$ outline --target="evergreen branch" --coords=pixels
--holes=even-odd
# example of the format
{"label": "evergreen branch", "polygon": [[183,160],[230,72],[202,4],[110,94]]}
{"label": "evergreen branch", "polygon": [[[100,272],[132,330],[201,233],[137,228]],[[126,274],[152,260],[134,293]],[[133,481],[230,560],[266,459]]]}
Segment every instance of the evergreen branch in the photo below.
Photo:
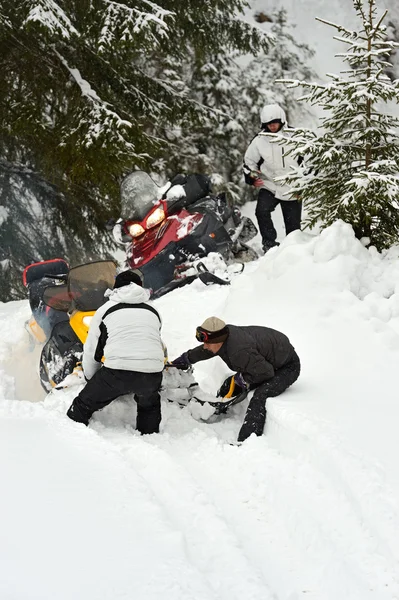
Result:
{"label": "evergreen branch", "polygon": [[382,24],[382,22],[385,18],[388,13],[388,10],[386,9],[378,21],[377,24],[370,33],[370,37],[372,37],[376,36],[377,32],[378,32]]}
{"label": "evergreen branch", "polygon": [[12,29],[12,24],[8,17],[1,12],[0,13],[0,24],[1,24],[8,28]]}
{"label": "evergreen branch", "polygon": [[322,90],[325,86],[323,84],[319,84],[305,81],[305,80],[280,79],[279,79],[275,79],[275,83],[279,83],[288,85],[290,87],[302,87]]}
{"label": "evergreen branch", "polygon": [[353,39],[357,39],[368,40],[356,32],[348,29],[343,26],[318,17],[314,18],[320,22],[329,26],[333,27],[339,31],[344,33],[349,37]]}
{"label": "evergreen branch", "polygon": [[105,65],[115,76],[122,85],[123,90],[127,95],[131,95],[141,99],[142,103],[148,105],[149,110],[159,110],[157,111],[165,110],[166,112],[171,109],[164,103],[149,97],[145,94],[129,80],[116,71],[116,69],[101,55],[94,52],[86,43],[86,49],[93,55],[93,59],[97,59]]}
{"label": "evergreen branch", "polygon": [[9,173],[20,175],[27,176],[34,178],[36,183],[42,188],[44,192],[48,193],[49,191],[53,194],[63,197],[63,194],[57,189],[55,185],[51,184],[43,175],[43,174],[22,163],[18,162],[11,162],[3,158],[0,158],[0,169]]}
{"label": "evergreen branch", "polygon": [[167,28],[167,26],[163,19],[170,16],[174,18],[175,13],[166,9],[164,9],[158,5],[148,0],[140,0],[145,4],[146,4],[154,11],[153,15],[140,10],[135,7],[130,7],[123,3],[112,0],[102,0],[107,4],[114,7],[116,10],[128,13],[132,16],[134,15],[138,20],[137,25],[141,25],[139,19],[142,19],[143,23],[149,20],[153,20],[162,27]]}
{"label": "evergreen branch", "polygon": [[53,35],[56,33],[60,33],[62,37],[70,39],[71,35],[75,35],[79,37],[79,33],[73,25],[71,21],[57,3],[52,0],[36,0],[37,3],[31,8],[23,24],[25,26],[32,22],[38,23]]}
{"label": "evergreen branch", "polygon": [[97,93],[91,86],[89,82],[82,77],[78,69],[69,67],[67,61],[54,49],[55,54],[59,57],[60,62],[64,65],[81,91],[82,97],[88,100],[90,106],[90,120],[82,117],[76,128],[69,133],[70,137],[81,129],[88,130],[83,140],[83,144],[88,147],[94,142],[92,141],[102,136],[109,136],[112,138],[116,136],[117,143],[122,144],[125,148],[134,153],[135,156],[139,156],[134,151],[134,145],[123,137],[119,132],[120,129],[132,128],[133,126],[131,122],[120,117],[118,113],[111,109],[109,103],[102,100]]}

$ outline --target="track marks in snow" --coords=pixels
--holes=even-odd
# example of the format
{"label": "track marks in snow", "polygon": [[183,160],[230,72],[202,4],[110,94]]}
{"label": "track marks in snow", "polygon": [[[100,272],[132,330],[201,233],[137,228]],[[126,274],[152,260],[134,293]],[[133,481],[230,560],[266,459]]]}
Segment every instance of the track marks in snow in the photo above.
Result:
{"label": "track marks in snow", "polygon": [[[317,434],[297,442],[289,417],[270,414],[269,436],[248,440],[241,448],[222,443],[209,431],[198,429],[177,439],[166,434],[144,438],[106,431],[107,438],[120,447],[122,456],[144,479],[176,528],[182,532],[189,558],[204,575],[217,598],[269,598],[287,600],[299,599],[302,595],[319,600],[353,599],[393,599],[398,589],[395,557],[386,539],[380,539],[360,510],[359,489],[328,475],[327,469],[339,469],[335,462],[341,455],[330,456],[323,446],[317,446]],[[288,435],[291,439],[291,446],[286,453],[278,449]],[[285,435],[276,424],[279,419],[287,430]],[[317,432],[318,423],[312,423]]]}
{"label": "track marks in snow", "polygon": [[272,594],[267,583],[267,579],[246,555],[245,549],[225,518],[223,504],[217,506],[209,496],[206,489],[196,481],[195,473],[191,472],[169,452],[157,445],[155,436],[145,439],[134,436],[133,438],[125,435],[123,444],[118,443],[121,448],[121,453],[130,466],[144,479],[174,527],[180,530],[184,539],[187,555],[190,561],[206,580],[215,598],[222,600],[240,600],[244,598],[251,600],[273,600],[277,597]]}
{"label": "track marks in snow", "polygon": [[[158,436],[140,437],[131,427],[135,416],[134,401],[118,401],[97,415],[91,427],[112,444],[135,473],[139,473],[173,526],[180,531],[189,560],[200,573],[213,596],[218,599],[242,597],[296,600],[303,596],[320,600],[394,599],[398,592],[398,543],[396,539],[399,511],[377,468],[353,454],[332,432],[331,424],[299,414],[291,399],[268,400],[268,417],[265,437],[248,440],[242,447],[232,446],[222,440],[234,439],[246,406],[239,406],[229,416],[211,424],[195,423],[188,410],[168,404],[163,404],[164,432]],[[62,414],[67,406],[61,407],[54,397],[47,407]]]}
{"label": "track marks in snow", "polygon": [[[319,521],[318,528],[309,526],[309,531],[318,529],[321,534],[320,541],[330,541],[335,550],[336,561],[328,567],[334,579],[334,571],[339,561],[343,561],[345,570],[355,583],[352,593],[357,599],[356,590],[364,588],[361,598],[373,597],[395,599],[399,596],[399,545],[397,534],[399,527],[399,507],[394,494],[384,482],[383,470],[378,464],[367,461],[353,453],[351,448],[332,431],[331,424],[300,414],[280,401],[270,400],[268,405],[267,443],[277,451],[297,462],[297,472],[302,479],[296,498],[302,505],[302,519],[298,520],[299,527],[309,519]],[[348,590],[343,589],[340,593],[346,598],[352,598]],[[306,489],[309,493],[305,496],[301,493]],[[320,557],[324,551],[321,545]]]}

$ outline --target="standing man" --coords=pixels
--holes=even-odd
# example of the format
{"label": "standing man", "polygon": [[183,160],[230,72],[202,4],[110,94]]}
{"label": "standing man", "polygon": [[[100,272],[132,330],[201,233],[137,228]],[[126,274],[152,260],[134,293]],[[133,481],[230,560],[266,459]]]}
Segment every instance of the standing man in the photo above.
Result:
{"label": "standing man", "polygon": [[92,319],[84,349],[82,365],[87,384],[75,399],[67,412],[67,416],[74,421],[87,425],[94,412],[103,408],[121,395],[134,393],[137,406],[137,429],[143,434],[158,433],[161,419],[160,391],[164,361],[164,355],[161,337],[161,319],[155,308],[148,303],[150,292],[142,288],[142,280],[137,271],[130,270],[117,274],[113,291],[108,291],[109,300],[97,310]]}
{"label": "standing man", "polygon": [[259,326],[237,326],[228,324],[216,317],[209,317],[196,330],[196,337],[203,344],[184,353],[173,361],[172,364],[183,367],[218,356],[236,373],[225,380],[218,393],[219,396],[226,396],[228,390],[234,396],[245,390],[256,390],[249,403],[243,424],[238,435],[238,441],[242,442],[254,432],[258,437],[263,433],[266,416],[266,398],[280,395],[298,379],[300,372],[300,360],[289,340],[283,333],[267,327]]}
{"label": "standing man", "polygon": [[256,215],[262,239],[262,244],[264,252],[275,246],[279,245],[276,240],[277,234],[272,221],[271,214],[279,203],[281,206],[287,235],[295,230],[300,229],[301,219],[302,202],[297,198],[290,198],[284,195],[289,189],[287,185],[283,185],[274,179],[289,174],[291,166],[298,166],[291,156],[284,156],[285,150],[270,134],[277,134],[286,125],[286,118],[284,110],[277,104],[265,105],[261,112],[261,131],[251,142],[245,154],[244,161],[244,174],[246,183],[260,189],[256,209]]}

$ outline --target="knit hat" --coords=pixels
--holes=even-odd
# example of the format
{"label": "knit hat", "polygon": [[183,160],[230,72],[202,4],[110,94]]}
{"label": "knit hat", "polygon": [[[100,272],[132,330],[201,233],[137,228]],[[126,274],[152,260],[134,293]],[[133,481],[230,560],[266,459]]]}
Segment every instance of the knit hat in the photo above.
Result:
{"label": "knit hat", "polygon": [[116,276],[114,285],[114,289],[122,287],[131,283],[133,283],[141,287],[143,286],[143,276],[139,270],[127,270],[120,273]]}
{"label": "knit hat", "polygon": [[227,326],[225,322],[217,317],[209,317],[203,322],[201,326],[197,327],[196,336],[200,341],[212,343],[217,343],[224,342],[227,338],[229,334]]}

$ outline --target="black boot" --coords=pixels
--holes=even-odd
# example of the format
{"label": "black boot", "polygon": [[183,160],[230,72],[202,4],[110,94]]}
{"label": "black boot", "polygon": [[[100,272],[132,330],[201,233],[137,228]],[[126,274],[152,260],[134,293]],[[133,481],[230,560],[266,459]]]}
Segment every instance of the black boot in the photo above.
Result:
{"label": "black boot", "polygon": [[257,436],[262,436],[266,419],[266,398],[262,397],[256,397],[254,396],[249,403],[243,424],[240,430],[237,440],[238,442],[242,442],[248,438],[253,433]]}
{"label": "black boot", "polygon": [[88,426],[90,417],[91,418],[92,414],[90,414],[86,411],[77,403],[75,399],[70,407],[66,413],[69,418],[75,422],[84,424]]}
{"label": "black boot", "polygon": [[265,254],[272,248],[275,247],[279,246],[281,244],[278,242],[266,242],[262,244],[262,248]]}
{"label": "black boot", "polygon": [[161,413],[160,400],[151,406],[142,406],[138,405],[137,410],[137,414],[136,427],[138,431],[142,434],[148,434],[159,433],[159,427],[161,420]]}

